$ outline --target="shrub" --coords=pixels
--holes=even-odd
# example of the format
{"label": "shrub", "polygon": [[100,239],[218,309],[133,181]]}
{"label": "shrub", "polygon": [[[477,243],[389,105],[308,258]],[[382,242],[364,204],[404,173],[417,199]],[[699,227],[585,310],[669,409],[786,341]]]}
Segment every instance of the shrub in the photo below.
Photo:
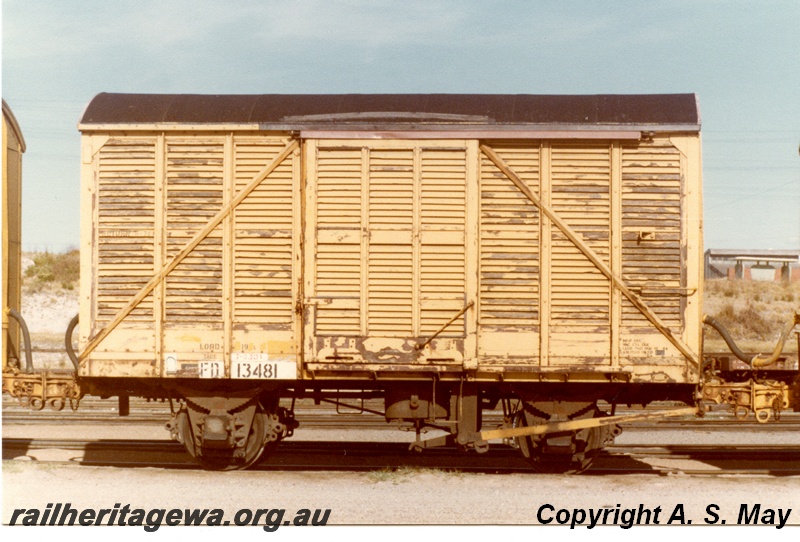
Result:
{"label": "shrub", "polygon": [[[783,284],[767,282],[712,280],[706,282],[704,305],[704,311],[712,316],[725,327],[736,341],[757,341],[773,343],[796,310],[800,309],[794,302],[800,289],[799,284]],[[716,333],[707,333],[708,338],[716,339]]]}
{"label": "shrub", "polygon": [[31,291],[40,291],[44,289],[59,289],[72,290],[77,286],[80,274],[80,255],[78,250],[71,250],[64,253],[54,253],[48,252],[38,253],[33,256],[33,264],[26,269],[24,274],[25,288]]}

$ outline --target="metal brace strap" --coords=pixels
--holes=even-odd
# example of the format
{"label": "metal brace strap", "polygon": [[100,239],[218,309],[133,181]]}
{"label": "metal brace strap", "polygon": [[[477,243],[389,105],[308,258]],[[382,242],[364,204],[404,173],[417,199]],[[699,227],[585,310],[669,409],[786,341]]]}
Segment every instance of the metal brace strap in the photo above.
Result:
{"label": "metal brace strap", "polygon": [[481,439],[485,441],[497,439],[539,435],[556,432],[575,431],[583,429],[636,421],[678,416],[695,415],[699,412],[696,406],[662,411],[584,419],[529,426],[483,431],[479,433]]}
{"label": "metal brace strap", "polygon": [[422,350],[426,347],[449,326],[465,313],[468,309],[474,305],[474,301],[470,301],[453,317],[446,323],[442,326],[430,337],[422,343],[416,345],[415,348],[417,350]]}

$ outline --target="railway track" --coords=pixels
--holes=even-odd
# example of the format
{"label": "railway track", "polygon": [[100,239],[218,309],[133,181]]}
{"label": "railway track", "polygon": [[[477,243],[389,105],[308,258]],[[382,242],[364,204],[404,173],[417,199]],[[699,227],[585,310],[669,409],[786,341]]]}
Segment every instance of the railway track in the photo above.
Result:
{"label": "railway track", "polygon": [[[328,470],[361,472],[385,469],[432,469],[473,473],[531,473],[529,466],[514,448],[503,445],[492,445],[486,454],[463,453],[451,447],[433,449],[420,453],[410,452],[406,443],[286,441],[282,443],[272,455],[255,466],[253,470]],[[705,445],[627,446],[614,445],[604,450],[587,473],[592,475],[615,474],[635,474],[666,475],[671,474],[800,476],[800,446],[719,446]],[[127,468],[200,469],[179,443],[168,441],[138,440],[76,440],[3,438],[3,460],[12,460],[24,457],[40,461],[87,466]]]}
{"label": "railway track", "polygon": [[[763,432],[767,433],[793,431],[800,431],[800,419],[793,419],[767,424],[721,419],[670,419],[670,420],[628,423],[624,425],[624,431],[681,430],[711,430],[717,432]],[[76,416],[67,418],[56,415],[40,416],[28,416],[3,413],[3,425],[46,425],[50,424],[69,425],[89,425],[93,424],[108,426],[149,425],[157,426],[165,424],[169,419],[168,415],[118,417],[97,415]],[[374,430],[396,430],[398,425],[387,423],[384,419],[374,416],[364,417],[330,414],[310,414],[296,413],[302,429],[351,429]],[[502,415],[484,416],[484,427],[488,428],[501,426]]]}
{"label": "railway track", "polygon": [[[282,443],[276,452],[255,470],[324,470],[369,471],[384,469],[422,468],[483,473],[531,473],[530,467],[511,446],[493,445],[487,454],[462,453],[452,448],[431,449],[419,454],[408,452],[408,443],[364,442],[312,442],[291,440]],[[661,475],[673,473],[700,475],[760,475],[789,476],[800,475],[800,446],[644,446],[616,445],[608,448],[597,458],[589,474],[642,474]],[[13,459],[27,456],[40,460],[92,466],[130,468],[199,469],[197,465],[180,444],[166,440],[79,440],[12,438],[3,440],[3,459]],[[131,426],[159,427],[169,419],[169,403],[131,398],[130,416],[119,417],[117,400],[88,398],[82,402],[78,411],[31,411],[7,396],[3,400],[3,425],[18,427],[16,435],[26,426],[66,425]],[[387,423],[381,416],[358,412],[357,408],[381,411],[381,401],[370,401],[349,407],[316,404],[311,400],[300,400],[294,408],[302,429],[397,430],[396,425]],[[767,424],[736,420],[728,413],[712,413],[703,418],[674,419],[626,424],[625,432],[662,430],[730,432],[794,432],[800,430],[800,413],[789,413],[780,421]],[[484,415],[484,427],[493,427],[502,423],[502,412],[494,411]],[[656,404],[646,410],[665,407]]]}
{"label": "railway track", "polygon": [[[3,424],[14,425],[71,424],[126,425],[149,424],[160,425],[166,423],[170,417],[169,405],[165,402],[140,399],[131,399],[129,416],[120,416],[117,407],[117,400],[89,398],[81,402],[79,410],[73,411],[68,408],[57,413],[48,409],[33,411],[21,405],[14,399],[4,395],[2,417]],[[626,424],[625,431],[661,429],[710,429],[716,431],[760,431],[767,432],[800,430],[800,413],[784,413],[780,421],[765,424],[757,423],[752,417],[748,420],[737,420],[728,412],[709,413],[704,418],[672,418]],[[395,425],[387,423],[383,417],[357,411],[363,405],[337,408],[327,403],[316,404],[311,400],[300,400],[295,407],[296,417],[303,428],[314,428],[396,429]],[[494,427],[502,424],[503,416],[500,410],[484,413],[484,427]],[[383,406],[380,401],[365,402],[364,408],[379,412]],[[639,412],[642,410],[619,408],[618,413]],[[645,410],[655,410],[664,406],[651,406]]]}

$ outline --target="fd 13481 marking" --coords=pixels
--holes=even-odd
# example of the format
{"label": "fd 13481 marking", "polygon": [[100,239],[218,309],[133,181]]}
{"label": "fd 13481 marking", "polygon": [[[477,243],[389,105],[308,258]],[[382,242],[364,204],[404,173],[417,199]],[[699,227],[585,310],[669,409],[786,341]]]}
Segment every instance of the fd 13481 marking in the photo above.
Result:
{"label": "fd 13481 marking", "polygon": [[275,380],[296,379],[296,362],[283,359],[271,359],[268,353],[257,353],[250,352],[246,353],[231,353],[231,378],[236,379],[258,379]]}

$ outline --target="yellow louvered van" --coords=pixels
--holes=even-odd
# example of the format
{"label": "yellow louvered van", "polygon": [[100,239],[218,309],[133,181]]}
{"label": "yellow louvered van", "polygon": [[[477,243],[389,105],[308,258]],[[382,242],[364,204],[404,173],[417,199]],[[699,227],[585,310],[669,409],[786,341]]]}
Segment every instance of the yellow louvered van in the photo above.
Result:
{"label": "yellow louvered van", "polygon": [[[270,95],[224,96],[100,94],[90,103],[80,123],[82,154],[81,286],[79,372],[85,391],[102,395],[136,394],[180,400],[171,429],[193,455],[212,468],[239,468],[253,463],[265,447],[287,435],[294,423],[291,412],[277,405],[281,397],[384,398],[386,419],[446,429],[446,436],[416,443],[418,448],[450,443],[484,452],[488,439],[512,436],[537,468],[562,471],[586,469],[594,452],[612,439],[615,430],[597,405],[674,399],[692,404],[701,362],[701,287],[702,253],[700,119],[695,95],[571,96],[497,95]],[[481,431],[481,410],[501,404],[508,410],[506,433]],[[534,435],[534,425],[586,421],[566,433]]]}

